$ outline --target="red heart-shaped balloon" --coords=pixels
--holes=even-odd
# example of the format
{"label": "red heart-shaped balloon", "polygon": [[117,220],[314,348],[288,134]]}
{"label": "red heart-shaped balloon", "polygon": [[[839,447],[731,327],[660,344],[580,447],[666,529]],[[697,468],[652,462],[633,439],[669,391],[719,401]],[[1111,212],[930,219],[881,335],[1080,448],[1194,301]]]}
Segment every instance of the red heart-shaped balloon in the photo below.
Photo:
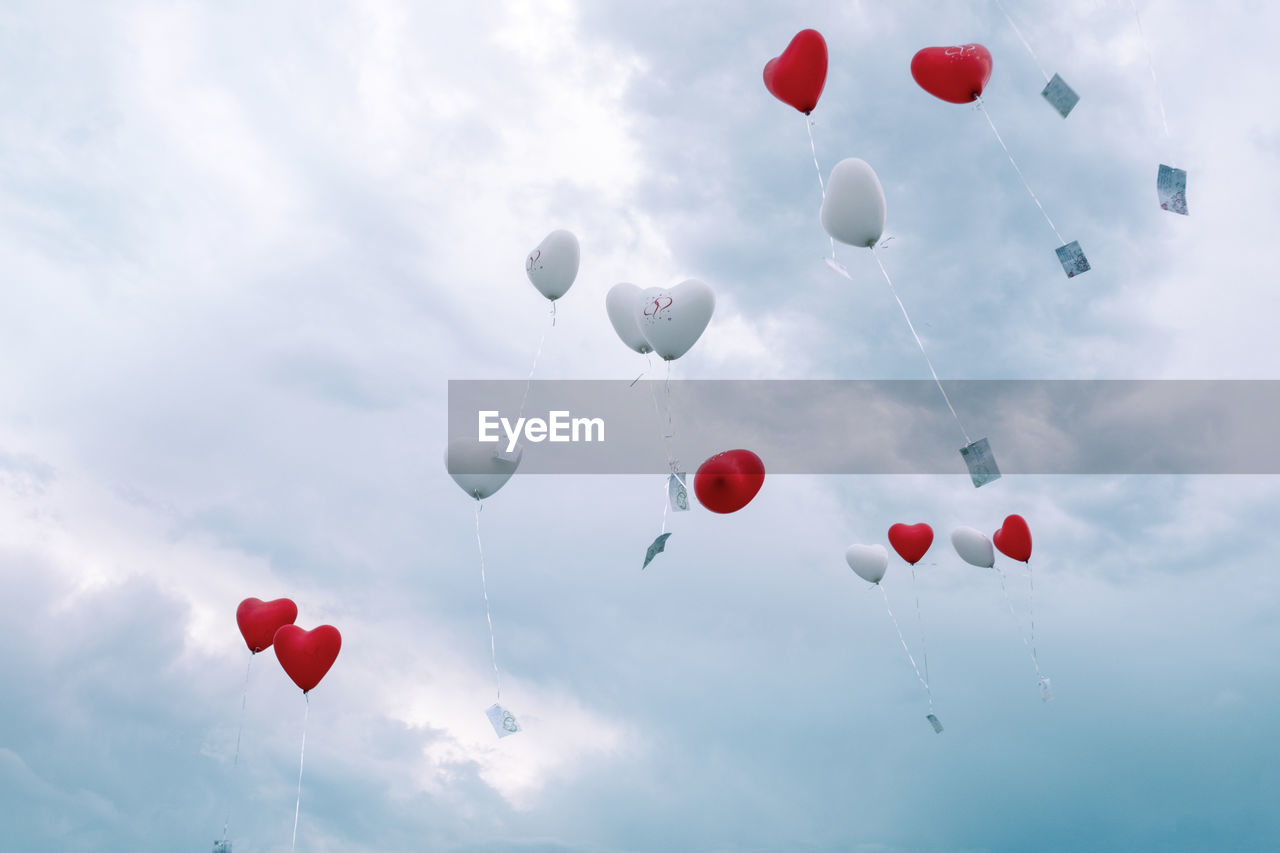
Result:
{"label": "red heart-shaped balloon", "polygon": [[256,598],[247,598],[239,604],[236,613],[237,624],[248,648],[255,654],[271,646],[275,633],[281,626],[293,623],[297,617],[297,608],[295,603],[287,597],[266,602]]}
{"label": "red heart-shaped balloon", "polygon": [[694,492],[701,504],[711,511],[724,514],[735,512],[747,505],[761,489],[766,474],[761,458],[749,450],[737,449],[722,452],[711,457],[699,466],[694,479]]}
{"label": "red heart-shaped balloon", "polygon": [[283,668],[296,685],[306,693],[319,683],[334,663],[341,647],[341,635],[334,626],[322,625],[310,631],[305,630],[295,625],[283,625],[274,636],[275,652]]}
{"label": "red heart-shaped balloon", "polygon": [[938,98],[953,103],[968,103],[977,99],[982,93],[991,76],[993,61],[990,52],[981,44],[967,44],[962,46],[924,48],[916,53],[911,62],[911,75],[923,89]]}
{"label": "red heart-shaped balloon", "polygon": [[1015,560],[1028,562],[1032,552],[1032,539],[1028,524],[1020,515],[1012,514],[1005,519],[1001,528],[994,533],[992,539],[994,545],[1002,553]]}
{"label": "red heart-shaped balloon", "polygon": [[920,523],[912,525],[898,523],[891,526],[888,531],[888,538],[895,551],[908,563],[914,565],[922,558],[931,546],[934,536],[932,528],[927,523]]}
{"label": "red heart-shaped balloon", "polygon": [[823,37],[817,30],[804,29],[795,36],[781,55],[768,61],[763,70],[764,83],[769,92],[779,99],[807,115],[815,108],[824,87],[828,64],[827,46]]}

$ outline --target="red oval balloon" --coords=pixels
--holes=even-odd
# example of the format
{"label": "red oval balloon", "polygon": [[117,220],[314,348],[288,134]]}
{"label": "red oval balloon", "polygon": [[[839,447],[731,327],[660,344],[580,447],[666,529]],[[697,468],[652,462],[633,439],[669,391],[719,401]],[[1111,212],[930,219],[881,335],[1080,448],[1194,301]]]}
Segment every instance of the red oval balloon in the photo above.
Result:
{"label": "red oval balloon", "polygon": [[1005,519],[1001,528],[994,533],[992,539],[994,545],[1002,553],[1015,560],[1028,562],[1032,552],[1032,539],[1028,524],[1020,515],[1012,514]]}
{"label": "red oval balloon", "polygon": [[991,76],[993,63],[991,53],[981,44],[967,44],[962,46],[924,48],[916,53],[911,62],[911,73],[916,82],[927,92],[945,101],[953,103],[970,103],[980,96]]}
{"label": "red oval balloon", "polygon": [[276,632],[281,626],[295,622],[297,615],[297,605],[287,597],[265,602],[257,598],[247,598],[239,604],[236,613],[237,624],[249,650],[255,654],[271,646]]}
{"label": "red oval balloon", "polygon": [[764,83],[769,92],[779,99],[807,115],[815,108],[824,87],[828,64],[827,46],[823,36],[816,30],[804,29],[795,36],[781,55],[768,61],[763,70]]}
{"label": "red oval balloon", "polygon": [[928,524],[922,523],[911,525],[898,523],[891,526],[888,531],[888,538],[895,551],[908,563],[914,565],[922,558],[931,546],[934,536],[933,530]]}
{"label": "red oval balloon", "polygon": [[704,461],[695,474],[693,491],[701,504],[711,511],[724,514],[735,512],[747,505],[761,489],[766,474],[761,458],[749,450],[736,449],[717,454]]}
{"label": "red oval balloon", "polygon": [[291,624],[280,627],[274,637],[274,646],[277,657],[286,673],[305,694],[319,683],[334,663],[341,647],[341,635],[334,626],[322,625],[309,631]]}

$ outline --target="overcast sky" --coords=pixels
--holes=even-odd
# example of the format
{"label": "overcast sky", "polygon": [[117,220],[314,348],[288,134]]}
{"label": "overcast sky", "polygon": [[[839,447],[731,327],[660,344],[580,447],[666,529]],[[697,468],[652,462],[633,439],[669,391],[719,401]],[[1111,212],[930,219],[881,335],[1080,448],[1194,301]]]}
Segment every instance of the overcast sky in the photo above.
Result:
{"label": "overcast sky", "polygon": [[[871,163],[888,198],[885,262],[942,379],[1264,379],[1277,377],[1275,239],[1280,120],[1274,108],[1276,7],[1137,0],[1171,131],[1166,137],[1143,41],[1128,0],[1005,1],[1046,71],[1060,73],[1082,96],[1065,121],[1039,95],[1045,80],[995,2],[919,2],[175,3],[9,2],[0,11],[0,803],[6,849],[33,851],[209,850],[228,816],[236,853],[289,850],[305,702],[270,652],[250,660],[233,619],[241,598],[294,598],[301,626],[337,625],[345,646],[311,700],[297,850],[357,853],[412,851],[1261,851],[1280,839],[1280,763],[1272,729],[1280,689],[1275,477],[1010,476],[975,491],[966,475],[774,476],[741,513],[672,515],[667,550],[641,573],[644,549],[661,528],[664,484],[655,476],[517,476],[484,505],[482,532],[505,704],[526,730],[499,742],[482,712],[495,699],[471,501],[443,471],[448,379],[524,379],[543,333],[539,379],[633,379],[646,365],[609,327],[603,298],[618,280],[655,287],[698,276],[717,291],[715,319],[672,373],[677,379],[928,379],[927,369],[869,253],[841,247],[851,282],[825,266],[818,183],[802,116],[764,90],[760,69],[806,26],[825,34],[831,67],[812,130],[824,173],[845,156]],[[924,94],[908,73],[917,49],[978,41],[995,56],[986,108],[1064,238],[1080,241],[1094,269],[1067,280],[1053,255],[1057,243],[980,114]],[[946,536],[960,524],[990,532],[1015,511],[1032,526],[1038,659],[1057,696],[1046,705],[996,573],[960,562]],[[913,653],[926,648],[940,735],[879,594],[844,564],[847,545],[881,543],[891,523],[929,522],[939,536],[915,575],[894,555],[883,586]],[[579,236],[582,267],[551,328],[547,303],[524,277],[524,255],[555,227]],[[1188,169],[1188,218],[1160,211],[1154,185],[1159,162]],[[1023,566],[1004,560],[1011,608],[1025,619],[1030,601]],[[974,437],[1007,427],[963,411]],[[233,767],[246,665],[250,664],[239,756]]]}

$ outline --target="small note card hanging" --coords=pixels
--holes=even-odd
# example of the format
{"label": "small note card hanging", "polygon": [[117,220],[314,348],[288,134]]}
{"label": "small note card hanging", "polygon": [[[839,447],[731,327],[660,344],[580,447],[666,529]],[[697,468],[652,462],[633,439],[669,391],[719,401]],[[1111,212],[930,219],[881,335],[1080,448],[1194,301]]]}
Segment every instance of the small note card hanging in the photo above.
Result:
{"label": "small note card hanging", "polygon": [[926,718],[934,729],[935,733],[940,733],[943,731],[943,727],[938,718],[933,714],[928,714]]}
{"label": "small note card hanging", "polygon": [[1048,677],[1042,677],[1039,682],[1040,694],[1043,702],[1049,702],[1054,698],[1050,680]]}
{"label": "small note card hanging", "polygon": [[503,738],[522,730],[513,714],[496,703],[488,708],[485,712],[498,737]]}
{"label": "small note card hanging", "polygon": [[1002,477],[989,445],[988,439],[985,437],[962,448],[960,452],[968,468],[974,487],[976,488]]}
{"label": "small note card hanging", "polygon": [[665,550],[665,544],[671,533],[667,532],[660,535],[656,538],[652,544],[648,547],[642,569],[647,568],[647,566],[657,555]]}
{"label": "small note card hanging", "polygon": [[1187,171],[1160,164],[1158,172],[1157,185],[1158,196],[1161,209],[1188,216],[1188,211],[1186,199],[1186,183]]}
{"label": "small note card hanging", "polygon": [[1079,97],[1061,77],[1056,72],[1040,94],[1053,106],[1065,119],[1079,101]]}
{"label": "small note card hanging", "polygon": [[671,473],[668,483],[668,493],[670,506],[672,511],[689,511],[688,491],[686,486],[687,478],[687,472]]}
{"label": "small note card hanging", "polygon": [[1057,256],[1068,278],[1092,269],[1078,241],[1073,241],[1055,250]]}
{"label": "small note card hanging", "polygon": [[232,843],[228,840],[222,840],[213,842],[213,849],[212,853],[232,853]]}

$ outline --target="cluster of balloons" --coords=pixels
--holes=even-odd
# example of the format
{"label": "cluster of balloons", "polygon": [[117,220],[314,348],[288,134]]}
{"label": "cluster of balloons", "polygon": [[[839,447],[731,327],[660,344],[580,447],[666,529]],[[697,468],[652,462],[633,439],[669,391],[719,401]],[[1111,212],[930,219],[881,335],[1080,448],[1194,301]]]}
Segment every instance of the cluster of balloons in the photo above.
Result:
{"label": "cluster of balloons", "polygon": [[[950,538],[956,553],[966,562],[979,567],[992,568],[995,562],[994,549],[1021,563],[1030,561],[1032,545],[1029,527],[1023,516],[1014,514],[1008,516],[990,539],[980,531],[968,526],[960,526],[953,530]],[[903,560],[913,566],[923,558],[933,544],[934,532],[930,525],[923,523],[910,525],[899,523],[889,527],[888,536],[890,544]],[[846,550],[846,560],[850,568],[860,577],[872,584],[879,584],[888,569],[888,553],[883,545],[854,544]]]}
{"label": "cluster of balloons", "polygon": [[247,598],[239,604],[236,613],[237,624],[248,649],[254,655],[273,647],[278,660],[287,675],[305,694],[318,685],[333,665],[341,647],[341,636],[338,629],[330,625],[322,625],[309,631],[295,625],[298,611],[295,603],[287,597],[266,602],[256,598]]}

